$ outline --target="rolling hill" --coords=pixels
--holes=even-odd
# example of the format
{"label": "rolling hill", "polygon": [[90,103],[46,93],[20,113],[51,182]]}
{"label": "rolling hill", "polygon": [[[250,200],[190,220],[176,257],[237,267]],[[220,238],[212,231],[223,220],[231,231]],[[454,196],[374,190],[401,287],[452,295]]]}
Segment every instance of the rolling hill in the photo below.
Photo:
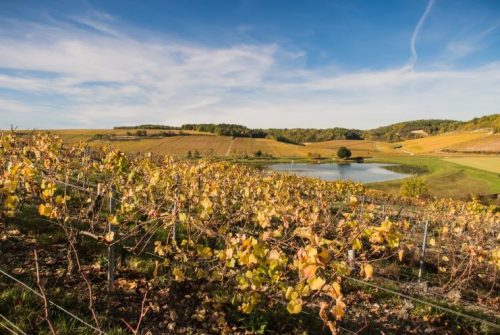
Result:
{"label": "rolling hill", "polygon": [[[266,156],[291,158],[296,157],[334,157],[339,147],[345,146],[352,151],[352,157],[375,157],[417,155],[483,154],[500,154],[500,136],[497,132],[500,127],[500,113],[463,122],[446,120],[421,120],[404,122],[362,132],[343,128],[315,129],[252,129],[242,126],[228,124],[212,125],[186,125],[179,127],[145,125],[143,130],[140,126],[120,127],[113,129],[75,129],[50,131],[60,136],[67,143],[87,142],[95,148],[105,145],[112,145],[127,153],[150,152],[163,155],[185,156],[196,151],[204,156],[243,158],[252,157],[257,153]],[[360,133],[370,140],[345,139],[345,137],[359,138]],[[233,136],[224,136],[227,132]],[[302,144],[295,143],[308,140]],[[407,137],[412,139],[400,140]]]}
{"label": "rolling hill", "polygon": [[400,150],[415,154],[422,154],[437,153],[445,150],[450,147],[459,146],[471,141],[475,141],[475,143],[481,143],[491,136],[491,132],[487,130],[478,130],[476,131],[461,131],[451,132],[423,138],[397,142],[394,147],[401,146]]}

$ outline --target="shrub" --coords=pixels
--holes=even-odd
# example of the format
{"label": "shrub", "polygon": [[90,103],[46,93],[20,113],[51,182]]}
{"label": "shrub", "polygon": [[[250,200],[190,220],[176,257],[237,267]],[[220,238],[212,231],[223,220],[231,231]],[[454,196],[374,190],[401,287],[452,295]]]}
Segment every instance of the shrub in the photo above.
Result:
{"label": "shrub", "polygon": [[405,180],[402,185],[400,191],[401,195],[411,197],[416,197],[421,196],[427,193],[428,189],[426,183],[423,178],[419,177],[413,177]]}

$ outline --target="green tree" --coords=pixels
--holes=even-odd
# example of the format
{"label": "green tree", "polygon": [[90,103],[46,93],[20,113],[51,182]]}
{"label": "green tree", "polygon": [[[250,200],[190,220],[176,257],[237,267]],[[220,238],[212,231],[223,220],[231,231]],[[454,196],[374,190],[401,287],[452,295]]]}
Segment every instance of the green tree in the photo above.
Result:
{"label": "green tree", "polygon": [[417,197],[427,193],[428,191],[427,185],[424,179],[420,177],[413,177],[405,180],[401,186],[400,191],[401,195],[411,197]]}
{"label": "green tree", "polygon": [[347,148],[343,146],[339,148],[337,152],[337,156],[342,159],[346,159],[350,157],[352,155],[351,151]]}

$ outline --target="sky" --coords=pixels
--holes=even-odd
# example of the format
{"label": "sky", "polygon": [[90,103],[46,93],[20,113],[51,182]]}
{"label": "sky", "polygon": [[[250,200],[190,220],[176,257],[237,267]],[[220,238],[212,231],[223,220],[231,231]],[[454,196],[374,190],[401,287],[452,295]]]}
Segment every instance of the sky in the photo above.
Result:
{"label": "sky", "polygon": [[20,129],[93,128],[108,128],[119,125],[153,124],[178,125],[186,123],[235,123],[257,128],[311,127],[320,128],[341,127],[367,129],[396,122],[419,119],[466,119],[500,112],[500,0],[327,0],[323,1],[239,0],[174,0],[135,1],[129,0],[32,0],[0,0],[0,130],[15,126]]}

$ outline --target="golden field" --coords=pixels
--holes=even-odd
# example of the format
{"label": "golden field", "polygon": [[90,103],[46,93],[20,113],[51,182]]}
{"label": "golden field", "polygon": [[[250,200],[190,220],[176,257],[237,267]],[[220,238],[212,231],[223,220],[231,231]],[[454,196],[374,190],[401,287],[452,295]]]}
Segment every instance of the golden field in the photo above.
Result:
{"label": "golden field", "polygon": [[494,157],[462,157],[446,158],[443,160],[457,164],[475,168],[478,169],[492,172],[496,173],[500,173],[500,156]]}
{"label": "golden field", "polygon": [[193,154],[196,150],[203,155],[208,155],[230,157],[247,155],[252,156],[258,151],[276,157],[307,157],[309,152],[318,153],[326,157],[332,156],[336,153],[327,149],[317,149],[311,150],[305,146],[283,143],[268,139],[236,138],[225,136],[199,135],[192,135],[188,136],[177,136],[154,139],[145,139],[125,141],[93,141],[89,144],[94,147],[98,147],[106,144],[114,146],[123,151],[128,153],[151,152],[155,154],[164,155],[185,156],[190,150]]}
{"label": "golden field", "polygon": [[434,153],[450,147],[456,146],[463,143],[471,141],[480,141],[490,136],[490,132],[486,130],[479,130],[481,131],[459,132],[452,132],[423,138],[404,141],[395,143],[401,145],[403,150],[416,154],[421,154]]}
{"label": "golden field", "polygon": [[495,153],[500,153],[500,134],[491,134],[493,135],[486,136],[463,142],[447,147],[446,149],[465,153],[470,152]]}
{"label": "golden field", "polygon": [[[181,131],[186,135],[154,138],[131,136],[126,133],[135,134],[135,129],[73,129],[69,130],[57,130],[49,131],[60,136],[66,143],[87,142],[95,148],[105,145],[110,145],[128,153],[150,152],[161,155],[186,156],[190,150],[193,154],[196,150],[202,155],[210,155],[220,157],[238,157],[253,156],[258,150],[264,154],[279,158],[305,158],[310,156],[327,158],[336,156],[337,150],[343,145],[352,151],[352,157],[371,157],[375,158],[417,155],[450,156],[450,151],[462,154],[477,152],[500,152],[500,135],[484,131],[453,132],[439,135],[393,143],[362,140],[336,140],[298,145],[280,142],[271,139],[253,138],[242,138],[226,136],[217,136],[213,134],[194,131]],[[154,135],[162,132],[181,133],[177,130],[146,129],[148,136]],[[118,136],[115,140],[95,139],[97,134]]]}

